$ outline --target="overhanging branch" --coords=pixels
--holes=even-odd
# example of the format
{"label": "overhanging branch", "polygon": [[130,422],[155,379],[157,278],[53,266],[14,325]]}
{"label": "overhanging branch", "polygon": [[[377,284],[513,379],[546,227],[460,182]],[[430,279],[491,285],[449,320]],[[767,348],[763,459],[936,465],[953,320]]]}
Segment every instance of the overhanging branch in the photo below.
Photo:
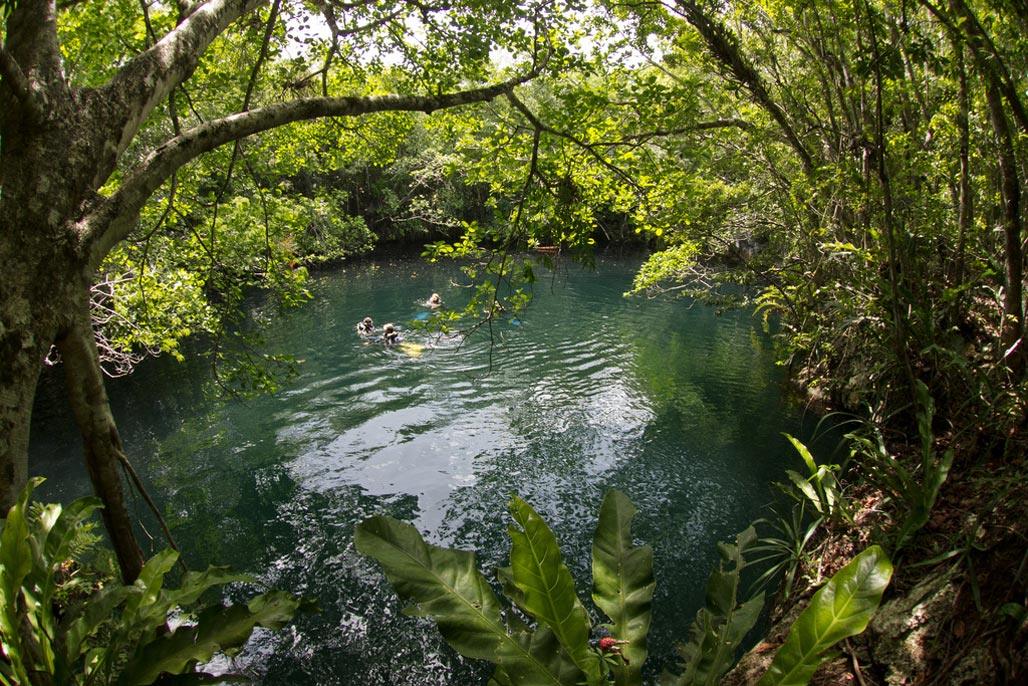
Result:
{"label": "overhanging branch", "polygon": [[772,98],[763,80],[751,61],[744,53],[737,37],[729,28],[694,0],[675,0],[675,7],[671,9],[685,18],[699,33],[711,53],[731,76],[748,90],[752,99],[776,121],[791,147],[800,159],[806,172],[810,173],[816,168],[815,161],[800,139],[780,104]]}
{"label": "overhanging branch", "polygon": [[521,76],[495,85],[435,96],[393,95],[304,99],[280,103],[206,122],[170,140],[155,150],[128,174],[117,191],[100,202],[80,220],[77,227],[83,249],[88,252],[91,266],[95,269],[111,249],[131,231],[145,202],[181,166],[204,153],[230,142],[292,123],[330,117],[352,117],[381,112],[432,112],[474,103],[485,102],[508,93],[537,75],[538,70],[533,70]]}
{"label": "overhanging branch", "polygon": [[122,67],[103,89],[117,100],[130,104],[127,117],[111,123],[121,128],[114,134],[118,142],[117,151],[122,152],[134,137],[150,112],[192,73],[200,57],[214,39],[236,20],[263,4],[264,0],[212,0],[194,5],[180,23],[152,46]]}
{"label": "overhanging branch", "polygon": [[612,163],[595,149],[601,145],[592,144],[577,137],[568,132],[554,129],[544,123],[522,102],[514,95],[512,90],[505,94],[512,106],[520,112],[532,125],[538,131],[545,132],[558,137],[566,139],[585,151],[604,167],[633,187],[638,188],[638,183],[626,172]]}

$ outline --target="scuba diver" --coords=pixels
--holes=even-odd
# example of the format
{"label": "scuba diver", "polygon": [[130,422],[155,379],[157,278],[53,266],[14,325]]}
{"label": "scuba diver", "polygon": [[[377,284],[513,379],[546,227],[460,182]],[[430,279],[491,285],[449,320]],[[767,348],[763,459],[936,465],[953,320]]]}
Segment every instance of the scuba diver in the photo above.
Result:
{"label": "scuba diver", "polygon": [[375,329],[373,321],[370,316],[367,316],[356,325],[357,333],[361,336],[365,337],[374,333]]}

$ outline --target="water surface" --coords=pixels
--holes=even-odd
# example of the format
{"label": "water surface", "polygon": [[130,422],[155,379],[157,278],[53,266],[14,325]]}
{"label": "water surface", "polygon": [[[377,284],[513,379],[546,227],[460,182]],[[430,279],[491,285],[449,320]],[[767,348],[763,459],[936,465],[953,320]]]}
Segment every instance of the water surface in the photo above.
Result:
{"label": "water surface", "polygon": [[[434,291],[455,308],[469,297],[455,266],[409,261],[364,263],[313,278],[314,301],[286,319],[272,317],[266,329],[268,350],[300,357],[299,377],[280,393],[245,402],[211,399],[207,367],[157,359],[109,388],[128,454],[160,504],[190,565],[227,564],[320,603],[321,614],[302,617],[284,633],[260,633],[237,663],[264,684],[485,684],[490,670],[451,652],[428,622],[405,616],[376,566],[352,549],[352,527],[365,517],[383,512],[415,524],[431,543],[477,550],[484,569],[507,563],[507,504],[514,493],[526,499],[553,527],[586,598],[591,538],[597,510],[607,489],[622,489],[640,509],[634,532],[655,549],[657,586],[651,642],[651,676],[674,664],[674,643],[685,639],[721,542],[745,527],[770,499],[769,483],[797,461],[780,431],[807,436],[811,430],[783,400],[780,370],[774,366],[769,341],[747,311],[723,314],[684,302],[624,298],[639,259],[600,258],[594,271],[571,265],[541,275],[530,309],[517,320],[504,320],[464,342],[415,332],[408,324],[430,312],[422,303]],[[65,500],[87,493],[77,438],[50,378],[45,381],[34,415],[33,471],[50,478],[39,496]],[[407,341],[426,346],[417,357],[359,338],[354,324],[365,315],[398,324]]]}

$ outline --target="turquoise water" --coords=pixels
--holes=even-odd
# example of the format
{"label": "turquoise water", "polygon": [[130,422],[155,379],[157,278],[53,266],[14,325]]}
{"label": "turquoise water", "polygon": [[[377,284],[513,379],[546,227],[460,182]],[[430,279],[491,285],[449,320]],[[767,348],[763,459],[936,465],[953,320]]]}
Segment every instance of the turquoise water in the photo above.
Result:
{"label": "turquoise water", "polygon": [[[517,321],[503,321],[465,341],[416,333],[408,323],[429,312],[422,302],[434,291],[455,308],[469,297],[455,266],[410,261],[364,263],[313,278],[314,301],[285,319],[264,311],[268,349],[302,358],[298,378],[278,394],[244,402],[216,400],[206,393],[211,373],[203,364],[157,359],[109,388],[128,454],[162,507],[186,559],[195,569],[214,562],[254,574],[270,584],[319,601],[321,613],[302,617],[288,631],[258,634],[235,665],[265,684],[485,684],[489,669],[452,653],[426,621],[405,616],[374,563],[352,549],[352,527],[366,516],[383,512],[411,522],[433,543],[477,550],[484,569],[507,563],[507,504],[514,493],[528,500],[554,529],[586,598],[592,528],[605,490],[621,488],[640,509],[634,532],[655,549],[657,585],[649,674],[674,665],[674,643],[685,639],[721,542],[745,527],[771,498],[769,484],[797,461],[780,431],[807,437],[814,425],[784,403],[781,376],[757,320],[745,311],[722,314],[684,302],[623,298],[640,259],[599,258],[595,271],[571,265],[542,275],[529,310]],[[61,405],[59,385],[45,378],[34,417],[33,472],[49,477],[39,496],[67,500],[88,492],[75,431]],[[425,346],[418,357],[358,338],[353,327],[365,315],[396,323],[407,340]],[[247,589],[231,589],[230,596],[244,598]]]}

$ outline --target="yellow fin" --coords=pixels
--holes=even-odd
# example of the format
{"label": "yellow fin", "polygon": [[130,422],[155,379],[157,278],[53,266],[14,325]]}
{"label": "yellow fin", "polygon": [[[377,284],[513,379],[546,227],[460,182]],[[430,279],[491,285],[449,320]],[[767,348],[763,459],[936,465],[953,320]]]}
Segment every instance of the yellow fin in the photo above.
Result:
{"label": "yellow fin", "polygon": [[425,349],[424,345],[416,343],[410,343],[405,342],[398,344],[398,350],[399,349],[410,357],[420,357]]}

